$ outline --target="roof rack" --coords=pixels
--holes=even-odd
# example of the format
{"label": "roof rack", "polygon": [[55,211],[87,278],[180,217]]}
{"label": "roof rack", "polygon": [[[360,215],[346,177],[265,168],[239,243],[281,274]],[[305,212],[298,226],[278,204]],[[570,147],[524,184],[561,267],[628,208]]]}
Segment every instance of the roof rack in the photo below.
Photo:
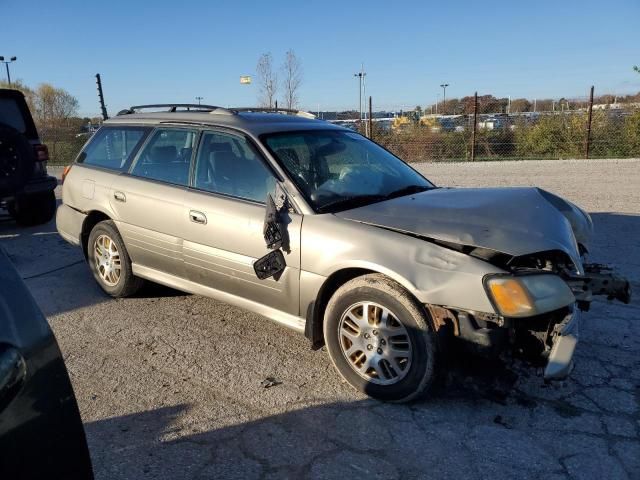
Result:
{"label": "roof rack", "polygon": [[180,109],[184,109],[184,111],[194,111],[211,112],[232,114],[236,112],[226,108],[217,106],[200,104],[176,103],[171,103],[167,104],[153,104],[132,106],[127,109],[122,110],[116,115],[123,115],[132,114],[144,109],[162,109],[166,108],[168,112],[176,112]]}
{"label": "roof rack", "polygon": [[247,112],[279,113],[294,115],[306,118],[314,119],[317,117],[309,112],[293,109],[281,108],[261,107],[234,107],[229,109],[230,110],[236,113]]}

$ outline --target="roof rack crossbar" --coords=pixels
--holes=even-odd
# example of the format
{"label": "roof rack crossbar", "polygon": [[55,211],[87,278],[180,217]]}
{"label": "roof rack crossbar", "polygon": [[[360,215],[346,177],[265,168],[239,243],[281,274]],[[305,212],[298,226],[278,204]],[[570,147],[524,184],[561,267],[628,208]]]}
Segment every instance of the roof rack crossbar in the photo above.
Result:
{"label": "roof rack crossbar", "polygon": [[221,110],[229,113],[233,113],[233,111],[219,106],[199,104],[179,103],[169,103],[165,104],[153,104],[132,106],[127,109],[121,110],[118,115],[132,114],[139,110],[155,108],[153,109],[167,108],[169,112],[176,112],[178,108],[183,108],[188,110],[205,111],[213,112],[211,111]]}

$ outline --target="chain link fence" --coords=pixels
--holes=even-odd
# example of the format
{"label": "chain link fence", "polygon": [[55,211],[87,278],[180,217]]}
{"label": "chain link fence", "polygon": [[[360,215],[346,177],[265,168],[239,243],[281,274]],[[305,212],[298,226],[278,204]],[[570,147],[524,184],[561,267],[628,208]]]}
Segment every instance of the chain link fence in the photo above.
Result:
{"label": "chain link fence", "polygon": [[84,144],[89,139],[89,134],[80,132],[76,128],[68,127],[55,126],[53,127],[39,127],[39,131],[40,140],[48,147],[49,155],[49,165],[67,165],[72,163]]}
{"label": "chain link fence", "polygon": [[[395,114],[386,114],[384,118],[374,116],[370,126],[372,138],[407,162],[520,160],[533,159],[632,158],[640,158],[640,94],[626,97],[625,102],[617,102],[614,96],[597,97],[594,102],[589,96],[570,99],[530,101],[519,99],[513,102],[487,95],[449,100],[439,109],[445,113],[425,113],[417,110]],[[72,162],[91,134],[67,124],[38,127],[41,139],[49,148],[50,165],[66,165]],[[368,125],[347,119],[346,125],[366,133]]]}
{"label": "chain link fence", "polygon": [[[540,105],[530,104],[528,111],[515,111],[508,103],[502,111],[496,109],[496,98],[479,97],[471,107],[463,102],[453,106],[446,114],[424,114],[414,111],[404,113],[391,119],[374,119],[371,125],[373,139],[407,162],[448,161],[474,161],[548,159],[622,158],[640,158],[640,102],[602,104],[592,103],[589,97],[558,101],[549,101],[549,105]],[[365,131],[364,125],[358,125],[359,130]]]}

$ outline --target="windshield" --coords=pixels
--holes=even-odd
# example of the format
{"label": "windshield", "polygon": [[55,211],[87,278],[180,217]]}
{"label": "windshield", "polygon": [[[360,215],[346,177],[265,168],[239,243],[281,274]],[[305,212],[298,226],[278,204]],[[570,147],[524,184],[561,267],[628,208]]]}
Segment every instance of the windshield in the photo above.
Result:
{"label": "windshield", "polygon": [[280,162],[314,209],[321,213],[338,211],[399,196],[435,188],[432,184],[402,161],[375,143],[354,132],[312,130],[299,132],[288,132],[266,135],[262,137],[271,152]]}

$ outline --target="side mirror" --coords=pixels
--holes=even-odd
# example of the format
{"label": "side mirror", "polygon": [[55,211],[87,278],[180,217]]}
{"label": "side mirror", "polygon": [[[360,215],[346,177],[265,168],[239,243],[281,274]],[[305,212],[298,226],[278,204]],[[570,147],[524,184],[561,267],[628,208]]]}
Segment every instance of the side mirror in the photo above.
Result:
{"label": "side mirror", "polygon": [[282,250],[289,252],[289,238],[287,230],[287,225],[290,220],[287,214],[289,206],[286,194],[280,184],[276,184],[274,195],[270,194],[267,195],[265,216],[263,228],[263,236],[265,241],[266,247],[272,251],[254,262],[254,270],[257,277],[261,280],[272,277],[278,280],[280,276],[286,267],[286,262]]}
{"label": "side mirror", "polygon": [[281,274],[286,269],[286,264],[284,256],[281,250],[277,249],[269,253],[256,261],[253,266],[256,275],[261,281],[273,276],[277,281]]}
{"label": "side mirror", "polygon": [[263,235],[268,249],[279,249],[282,245],[283,238],[279,216],[279,212],[270,193],[267,197],[266,211],[263,229]]}

